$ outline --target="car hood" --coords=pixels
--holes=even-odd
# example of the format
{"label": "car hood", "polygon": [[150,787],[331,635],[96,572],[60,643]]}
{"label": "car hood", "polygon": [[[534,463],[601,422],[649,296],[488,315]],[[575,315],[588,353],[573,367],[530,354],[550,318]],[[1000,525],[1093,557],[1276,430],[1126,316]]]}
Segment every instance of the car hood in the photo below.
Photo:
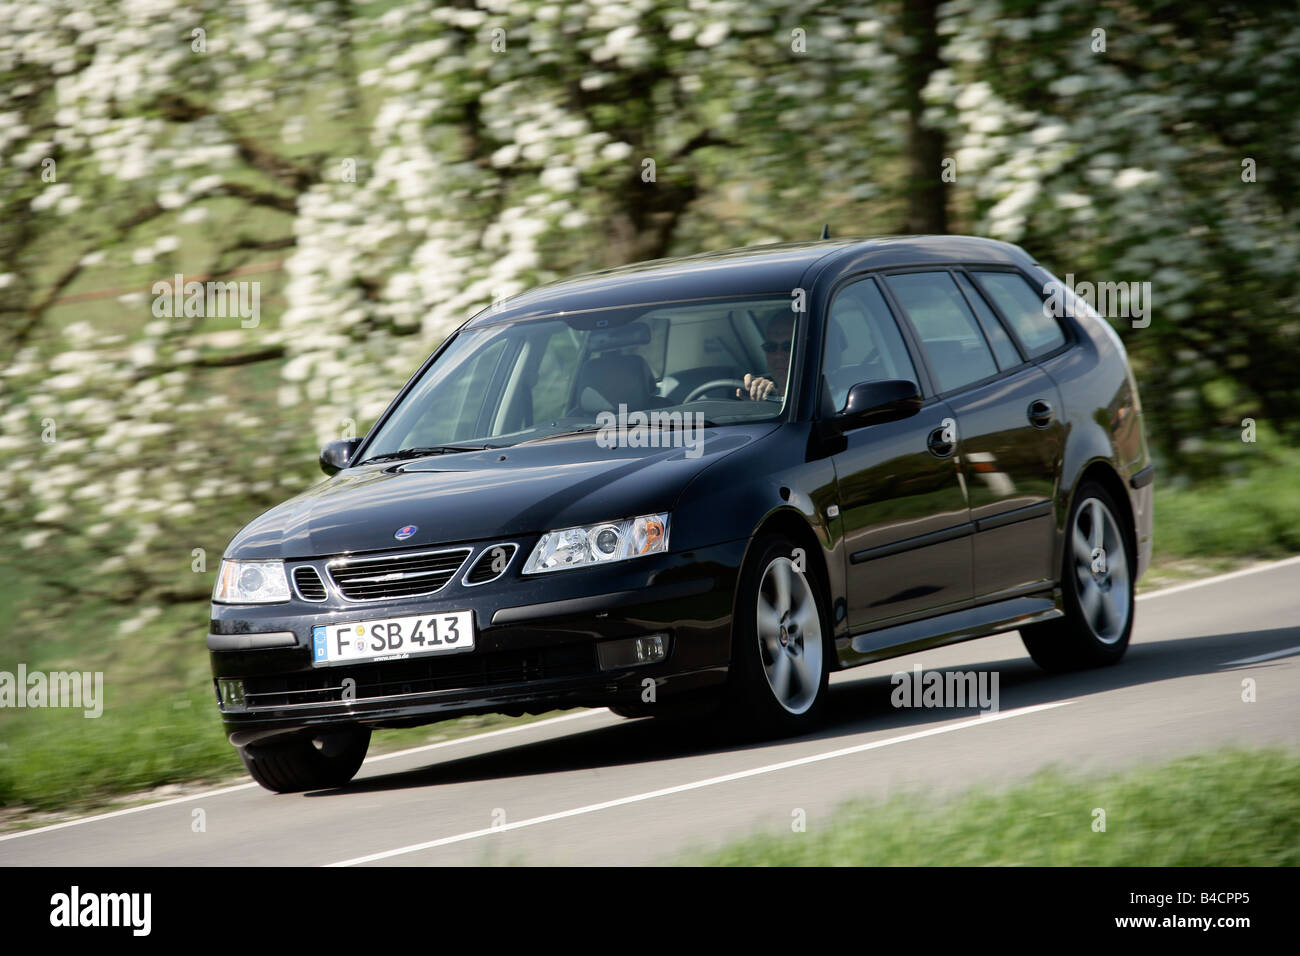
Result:
{"label": "car hood", "polygon": [[[594,433],[513,447],[438,455],[417,460],[348,468],[256,518],[237,535],[226,550],[226,557],[300,559],[347,553],[424,547],[471,540],[519,538],[556,528],[669,511],[692,478],[721,459],[780,427],[776,422],[708,428],[696,448],[610,448],[598,446]],[[418,530],[400,543],[394,533],[412,524]],[[649,436],[666,442],[668,433]]]}

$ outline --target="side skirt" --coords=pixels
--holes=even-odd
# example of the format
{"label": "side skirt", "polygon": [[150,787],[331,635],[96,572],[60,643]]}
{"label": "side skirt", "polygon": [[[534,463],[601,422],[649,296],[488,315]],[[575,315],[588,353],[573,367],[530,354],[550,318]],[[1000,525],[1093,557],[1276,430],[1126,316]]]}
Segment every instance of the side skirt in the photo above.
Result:
{"label": "side skirt", "polygon": [[1058,587],[1049,593],[1018,597],[954,611],[937,616],[864,632],[838,643],[837,654],[841,668],[850,667],[1017,629],[1022,626],[1064,616],[1063,595]]}

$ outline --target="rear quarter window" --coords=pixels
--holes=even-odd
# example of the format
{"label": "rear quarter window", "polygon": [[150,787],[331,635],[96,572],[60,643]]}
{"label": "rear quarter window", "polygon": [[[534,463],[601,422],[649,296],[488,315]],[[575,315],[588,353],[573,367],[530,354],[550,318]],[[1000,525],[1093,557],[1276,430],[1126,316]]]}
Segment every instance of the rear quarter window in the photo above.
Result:
{"label": "rear quarter window", "polygon": [[1006,318],[1030,357],[1037,357],[1055,350],[1065,343],[1065,335],[1056,320],[1048,314],[1044,300],[1035,288],[1019,273],[1001,272],[975,272],[975,276],[981,287]]}

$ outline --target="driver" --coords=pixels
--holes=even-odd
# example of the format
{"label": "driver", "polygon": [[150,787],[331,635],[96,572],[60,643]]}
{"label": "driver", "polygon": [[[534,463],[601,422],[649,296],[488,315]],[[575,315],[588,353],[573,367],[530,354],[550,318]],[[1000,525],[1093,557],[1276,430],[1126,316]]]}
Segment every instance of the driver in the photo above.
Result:
{"label": "driver", "polygon": [[741,399],[759,401],[770,396],[781,397],[787,382],[795,321],[793,313],[783,310],[771,318],[766,325],[766,339],[763,344],[767,366],[766,375],[746,373],[743,380],[745,388],[736,390],[736,398]]}

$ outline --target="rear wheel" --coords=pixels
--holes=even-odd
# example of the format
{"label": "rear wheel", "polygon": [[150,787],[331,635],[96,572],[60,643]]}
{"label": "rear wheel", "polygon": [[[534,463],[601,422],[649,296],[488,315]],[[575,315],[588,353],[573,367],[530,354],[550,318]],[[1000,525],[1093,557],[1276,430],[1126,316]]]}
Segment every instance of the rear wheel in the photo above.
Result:
{"label": "rear wheel", "polygon": [[821,580],[794,543],[784,536],[770,535],[756,540],[739,582],[732,640],[732,663],[728,689],[728,716],[733,727],[745,734],[769,736],[804,731],[814,726],[823,716],[833,647]]}
{"label": "rear wheel", "polygon": [[1022,638],[1033,660],[1048,671],[1070,670],[1115,663],[1123,656],[1129,643],[1134,615],[1134,563],[1130,541],[1116,516],[1122,513],[1103,486],[1090,482],[1079,488],[1068,524],[1062,575],[1065,609],[1065,617],[1021,629]]}
{"label": "rear wheel", "polygon": [[242,760],[250,775],[263,787],[274,792],[294,792],[339,787],[349,782],[359,769],[367,752],[371,734],[369,728],[350,728],[316,734],[279,738],[238,748]]}

